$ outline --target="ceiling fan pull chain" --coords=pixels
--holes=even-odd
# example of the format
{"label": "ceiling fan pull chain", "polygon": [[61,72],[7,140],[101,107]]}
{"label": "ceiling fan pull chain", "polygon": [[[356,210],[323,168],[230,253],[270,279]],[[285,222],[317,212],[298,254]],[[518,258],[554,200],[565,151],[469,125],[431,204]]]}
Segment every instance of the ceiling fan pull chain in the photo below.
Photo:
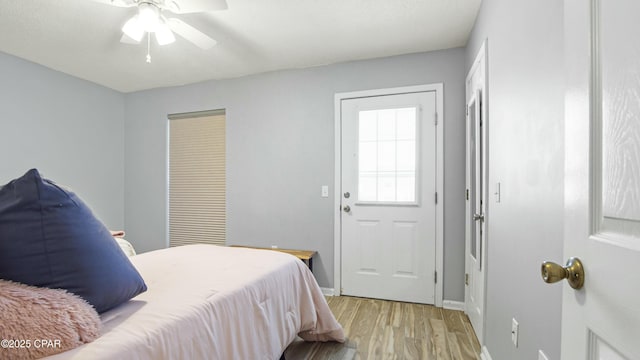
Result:
{"label": "ceiling fan pull chain", "polygon": [[151,63],[150,48],[150,42],[151,34],[149,33],[147,33],[148,43],[146,61],[147,63]]}

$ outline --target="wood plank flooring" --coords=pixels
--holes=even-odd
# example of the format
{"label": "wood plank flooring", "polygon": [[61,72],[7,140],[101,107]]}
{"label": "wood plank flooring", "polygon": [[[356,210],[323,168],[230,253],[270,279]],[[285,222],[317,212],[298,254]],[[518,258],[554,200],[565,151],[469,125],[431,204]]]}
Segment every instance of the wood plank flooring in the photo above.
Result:
{"label": "wood plank flooring", "polygon": [[332,359],[336,360],[369,359],[399,359],[450,360],[479,360],[480,347],[467,317],[463,312],[438,308],[428,305],[341,296],[327,298],[328,304],[345,331],[347,339],[346,344],[330,343],[307,343],[299,339],[289,346],[285,353],[286,360]]}

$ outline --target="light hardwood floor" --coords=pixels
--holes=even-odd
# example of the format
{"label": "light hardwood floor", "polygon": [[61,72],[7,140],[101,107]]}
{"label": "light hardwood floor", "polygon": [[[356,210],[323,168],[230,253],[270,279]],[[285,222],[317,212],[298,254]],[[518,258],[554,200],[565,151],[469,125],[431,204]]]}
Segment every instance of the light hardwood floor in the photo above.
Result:
{"label": "light hardwood floor", "polygon": [[474,360],[479,359],[480,347],[467,316],[460,311],[448,310],[427,305],[341,296],[327,298],[328,303],[335,316],[344,328],[347,339],[346,344],[330,343],[306,343],[299,340],[290,345],[285,353],[286,360],[321,359],[349,360],[354,359],[387,359]]}

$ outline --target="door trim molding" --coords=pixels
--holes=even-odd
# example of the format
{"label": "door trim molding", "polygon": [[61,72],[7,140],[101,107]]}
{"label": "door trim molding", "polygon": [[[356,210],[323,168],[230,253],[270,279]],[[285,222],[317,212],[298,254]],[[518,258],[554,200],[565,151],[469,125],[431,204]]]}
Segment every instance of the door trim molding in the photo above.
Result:
{"label": "door trim molding", "polygon": [[443,300],[443,307],[444,309],[462,311],[464,312],[465,308],[465,304],[464,302],[449,300]]}
{"label": "door trim molding", "polygon": [[444,226],[443,212],[445,199],[443,186],[444,180],[444,130],[444,99],[443,82],[431,84],[359,91],[352,92],[336,93],[334,97],[334,177],[334,274],[334,281],[333,285],[336,295],[341,295],[341,267],[342,263],[341,250],[341,197],[342,193],[341,184],[342,177],[341,168],[341,141],[342,137],[341,102],[348,99],[400,94],[435,91],[436,99],[437,124],[436,129],[436,190],[438,194],[438,201],[436,205],[436,239],[435,268],[438,280],[435,285],[434,300],[436,306],[443,307],[443,248],[444,242],[443,238]]}
{"label": "door trim molding", "polygon": [[483,345],[481,351],[480,358],[483,360],[492,360],[492,358],[486,346]]}

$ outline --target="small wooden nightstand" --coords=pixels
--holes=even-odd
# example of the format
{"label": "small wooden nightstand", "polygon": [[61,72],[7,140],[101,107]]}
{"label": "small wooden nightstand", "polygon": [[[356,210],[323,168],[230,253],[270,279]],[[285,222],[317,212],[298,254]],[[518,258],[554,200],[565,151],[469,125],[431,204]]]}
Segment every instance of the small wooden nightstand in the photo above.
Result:
{"label": "small wooden nightstand", "polygon": [[277,248],[268,248],[247,246],[237,245],[231,245],[231,247],[239,247],[255,249],[276,251],[286,253],[295,256],[304,262],[308,266],[311,271],[313,270],[313,256],[318,252],[311,250],[297,250]]}

